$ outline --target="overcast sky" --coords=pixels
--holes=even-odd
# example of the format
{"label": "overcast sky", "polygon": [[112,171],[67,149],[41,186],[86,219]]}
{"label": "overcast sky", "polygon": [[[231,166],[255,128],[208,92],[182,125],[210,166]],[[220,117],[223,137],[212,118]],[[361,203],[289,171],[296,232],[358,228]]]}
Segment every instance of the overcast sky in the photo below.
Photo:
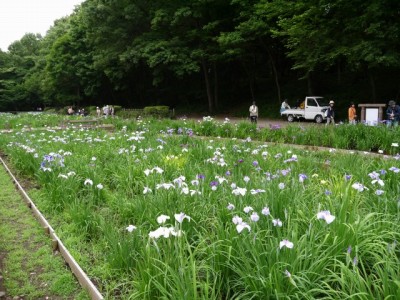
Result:
{"label": "overcast sky", "polygon": [[39,33],[43,36],[45,35],[47,30],[52,26],[55,20],[71,14],[75,6],[85,1],[83,0],[0,0],[0,49],[6,52],[9,45],[15,41],[20,39],[27,33]]}

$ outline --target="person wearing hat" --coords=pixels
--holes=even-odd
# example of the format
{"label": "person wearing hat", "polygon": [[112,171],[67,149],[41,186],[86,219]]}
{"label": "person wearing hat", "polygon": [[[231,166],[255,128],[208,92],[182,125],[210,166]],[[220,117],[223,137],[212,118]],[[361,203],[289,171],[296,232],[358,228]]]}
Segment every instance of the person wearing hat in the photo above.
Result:
{"label": "person wearing hat", "polygon": [[332,100],[329,101],[329,106],[327,110],[327,121],[326,125],[329,125],[331,122],[334,126],[335,122],[334,119],[335,115],[334,106],[334,101]]}
{"label": "person wearing hat", "polygon": [[98,118],[102,117],[101,116],[101,110],[97,105],[96,109],[96,113]]}
{"label": "person wearing hat", "polygon": [[356,123],[356,118],[357,118],[355,105],[352,101],[348,110],[348,116],[349,124],[351,124],[355,125]]}
{"label": "person wearing hat", "polygon": [[400,120],[400,108],[396,103],[395,101],[391,100],[389,103],[386,113],[387,117],[386,123],[388,127],[394,126],[392,127],[397,127]]}

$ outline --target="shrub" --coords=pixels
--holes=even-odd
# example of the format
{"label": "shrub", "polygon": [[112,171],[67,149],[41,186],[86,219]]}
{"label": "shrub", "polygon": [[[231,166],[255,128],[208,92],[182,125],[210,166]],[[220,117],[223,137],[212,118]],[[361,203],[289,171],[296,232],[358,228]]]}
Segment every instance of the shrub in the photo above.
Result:
{"label": "shrub", "polygon": [[148,116],[151,116],[159,118],[167,118],[170,116],[169,107],[167,106],[149,106],[144,108],[144,114]]}
{"label": "shrub", "polygon": [[114,114],[119,113],[121,112],[122,108],[122,106],[115,105],[113,106],[114,108]]}
{"label": "shrub", "polygon": [[[55,108],[51,107],[47,107],[43,110],[47,113],[57,113],[57,110]],[[65,112],[66,114],[67,109],[66,107]]]}
{"label": "shrub", "polygon": [[137,119],[138,117],[143,115],[143,110],[141,109],[122,109],[120,106],[120,110],[115,112],[119,117],[129,119]]}
{"label": "shrub", "polygon": [[97,106],[86,106],[88,107],[84,107],[84,108],[87,114],[88,113],[90,115],[95,115],[97,114],[96,111]]}

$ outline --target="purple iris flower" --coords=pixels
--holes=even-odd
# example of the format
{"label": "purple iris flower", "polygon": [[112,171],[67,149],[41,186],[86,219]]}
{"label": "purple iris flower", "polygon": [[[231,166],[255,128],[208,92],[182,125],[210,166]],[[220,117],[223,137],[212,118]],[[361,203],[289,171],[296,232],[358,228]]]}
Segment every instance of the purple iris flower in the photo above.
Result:
{"label": "purple iris flower", "polygon": [[304,182],[305,179],[307,179],[307,175],[303,174],[299,174],[299,180],[300,182]]}
{"label": "purple iris flower", "polygon": [[352,178],[352,175],[350,175],[346,174],[345,176],[345,180],[348,181]]}
{"label": "purple iris flower", "polygon": [[281,128],[281,126],[279,124],[275,125],[270,124],[270,129],[273,130],[277,130]]}
{"label": "purple iris flower", "polygon": [[390,168],[389,169],[389,170],[394,172],[395,173],[399,173],[400,171],[400,169],[396,167],[392,167]]}
{"label": "purple iris flower", "polygon": [[350,244],[347,249],[347,254],[349,254],[350,255],[352,251],[352,248]]}

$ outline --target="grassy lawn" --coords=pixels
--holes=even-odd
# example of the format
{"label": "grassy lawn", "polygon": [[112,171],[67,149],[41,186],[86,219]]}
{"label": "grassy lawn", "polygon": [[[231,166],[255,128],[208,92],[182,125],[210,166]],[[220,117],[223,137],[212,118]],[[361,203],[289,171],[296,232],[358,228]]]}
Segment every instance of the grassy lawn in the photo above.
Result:
{"label": "grassy lawn", "polygon": [[0,271],[4,281],[0,290],[5,290],[7,297],[14,297],[19,296],[25,299],[90,299],[79,285],[76,279],[70,271],[65,265],[61,256],[52,253],[50,239],[46,236],[44,231],[34,217],[31,212],[15,189],[10,178],[4,169],[0,167],[0,242]]}

